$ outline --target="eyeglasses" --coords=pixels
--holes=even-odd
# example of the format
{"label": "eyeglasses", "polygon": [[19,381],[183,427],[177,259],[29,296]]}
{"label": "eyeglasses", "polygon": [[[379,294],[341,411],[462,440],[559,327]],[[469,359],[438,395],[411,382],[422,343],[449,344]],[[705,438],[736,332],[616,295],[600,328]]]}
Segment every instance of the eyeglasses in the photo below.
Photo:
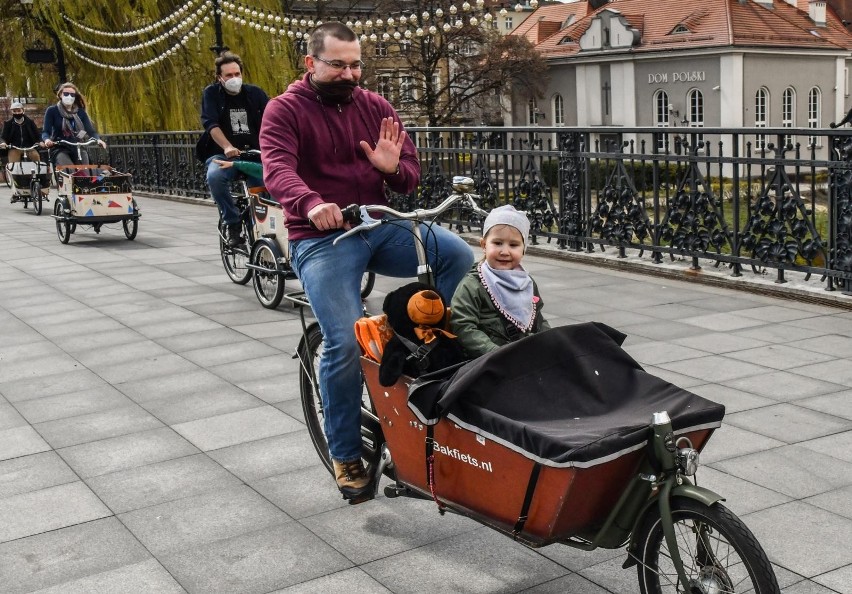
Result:
{"label": "eyeglasses", "polygon": [[327,60],[317,56],[312,56],[316,59],[336,70],[344,71],[347,67],[353,71],[361,71],[366,65],[360,60],[350,64],[339,60]]}
{"label": "eyeglasses", "polygon": [[72,97],[76,97],[76,93],[72,92],[62,92],[62,96]]}

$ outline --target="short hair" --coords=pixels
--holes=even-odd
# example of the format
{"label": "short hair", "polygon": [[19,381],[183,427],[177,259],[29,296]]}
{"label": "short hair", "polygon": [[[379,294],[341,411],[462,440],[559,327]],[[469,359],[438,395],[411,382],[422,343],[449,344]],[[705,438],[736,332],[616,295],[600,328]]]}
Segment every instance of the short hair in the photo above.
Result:
{"label": "short hair", "polygon": [[240,57],[234,53],[227,51],[223,51],[216,59],[214,63],[216,68],[216,75],[219,76],[221,75],[221,67],[226,64],[235,63],[239,65],[241,72],[243,69],[243,65]]}
{"label": "short hair", "polygon": [[316,56],[324,50],[324,42],[326,37],[331,36],[341,41],[348,42],[357,41],[358,38],[354,31],[344,24],[339,22],[328,22],[320,25],[314,29],[310,36],[308,47],[308,55]]}

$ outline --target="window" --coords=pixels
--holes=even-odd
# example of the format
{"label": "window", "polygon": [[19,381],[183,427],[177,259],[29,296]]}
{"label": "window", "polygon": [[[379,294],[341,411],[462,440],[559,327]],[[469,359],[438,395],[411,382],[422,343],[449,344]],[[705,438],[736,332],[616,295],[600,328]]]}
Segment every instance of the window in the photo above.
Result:
{"label": "window", "polygon": [[385,57],[388,55],[388,51],[387,44],[383,42],[377,42],[375,48],[375,56],[380,57]]}
{"label": "window", "polygon": [[[795,92],[793,88],[789,87],[784,90],[782,97],[782,127],[792,128],[795,124]],[[793,137],[790,135],[786,135],[784,141],[785,145],[793,145]]]}
{"label": "window", "polygon": [[[818,128],[821,117],[821,92],[816,86],[810,89],[808,96],[808,128]],[[816,136],[809,136],[808,141],[809,147],[818,146],[819,138]]]}
{"label": "window", "polygon": [[416,91],[413,77],[411,76],[405,75],[400,77],[399,96],[400,94],[399,100],[403,103],[408,103],[416,100]]}
{"label": "window", "polygon": [[[693,89],[688,93],[687,100],[689,112],[689,127],[704,127],[704,104],[703,95],[700,90]],[[696,135],[696,143],[703,141],[703,135]]]}
{"label": "window", "polygon": [[391,75],[389,74],[380,74],[377,78],[377,93],[389,101],[393,98],[391,96],[392,92]]}
{"label": "window", "polygon": [[[654,107],[653,120],[656,127],[666,128],[670,126],[668,104],[669,106],[669,99],[666,91],[658,90],[655,94],[653,103]],[[657,141],[656,146],[658,152],[663,153],[668,152],[669,148],[669,135],[661,133],[657,135]]]}
{"label": "window", "polygon": [[504,22],[504,26],[505,30],[510,31],[513,27],[513,19],[511,16],[507,16]]}
{"label": "window", "polygon": [[673,29],[671,33],[674,34],[682,34],[691,33],[691,32],[688,27],[682,24],[679,24]]}
{"label": "window", "polygon": [[470,40],[465,40],[459,49],[459,53],[463,56],[471,56],[475,55],[477,51],[474,43]]}
{"label": "window", "polygon": [[537,103],[535,99],[530,99],[528,103],[528,112],[527,125],[533,126],[537,124],[538,120],[538,110]]}
{"label": "window", "polygon": [[556,94],[553,98],[553,116],[552,120],[554,125],[559,126],[565,126],[564,115],[564,100],[560,94]]}
{"label": "window", "polygon": [[[761,88],[756,92],[755,99],[755,120],[754,125],[759,128],[767,126],[767,99],[768,93],[765,88]],[[766,138],[764,134],[756,135],[755,150],[763,150],[766,146]]]}

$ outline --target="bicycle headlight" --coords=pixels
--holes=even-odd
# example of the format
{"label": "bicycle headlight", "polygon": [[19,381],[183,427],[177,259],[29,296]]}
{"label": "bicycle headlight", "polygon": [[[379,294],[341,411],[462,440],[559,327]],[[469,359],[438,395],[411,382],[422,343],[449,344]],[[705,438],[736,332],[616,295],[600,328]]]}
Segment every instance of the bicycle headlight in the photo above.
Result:
{"label": "bicycle headlight", "polygon": [[678,450],[677,460],[679,468],[684,475],[691,476],[696,473],[699,465],[699,453],[697,450],[690,448],[683,448]]}
{"label": "bicycle headlight", "polygon": [[[699,452],[693,446],[690,440],[685,437],[681,437],[676,441],[677,453],[677,463],[681,473],[687,476],[691,476],[696,473],[699,465]],[[687,447],[680,447],[682,442],[686,442]]]}

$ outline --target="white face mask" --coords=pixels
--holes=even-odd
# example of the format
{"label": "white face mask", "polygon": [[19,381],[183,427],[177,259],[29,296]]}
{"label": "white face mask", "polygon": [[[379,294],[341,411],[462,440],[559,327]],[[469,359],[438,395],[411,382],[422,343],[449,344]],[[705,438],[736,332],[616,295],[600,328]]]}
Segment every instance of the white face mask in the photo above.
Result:
{"label": "white face mask", "polygon": [[76,98],[77,97],[71,96],[62,96],[61,99],[62,103],[67,107],[69,107],[73,105]]}
{"label": "white face mask", "polygon": [[242,85],[242,77],[235,77],[224,81],[223,85],[227,91],[234,94],[239,93]]}

